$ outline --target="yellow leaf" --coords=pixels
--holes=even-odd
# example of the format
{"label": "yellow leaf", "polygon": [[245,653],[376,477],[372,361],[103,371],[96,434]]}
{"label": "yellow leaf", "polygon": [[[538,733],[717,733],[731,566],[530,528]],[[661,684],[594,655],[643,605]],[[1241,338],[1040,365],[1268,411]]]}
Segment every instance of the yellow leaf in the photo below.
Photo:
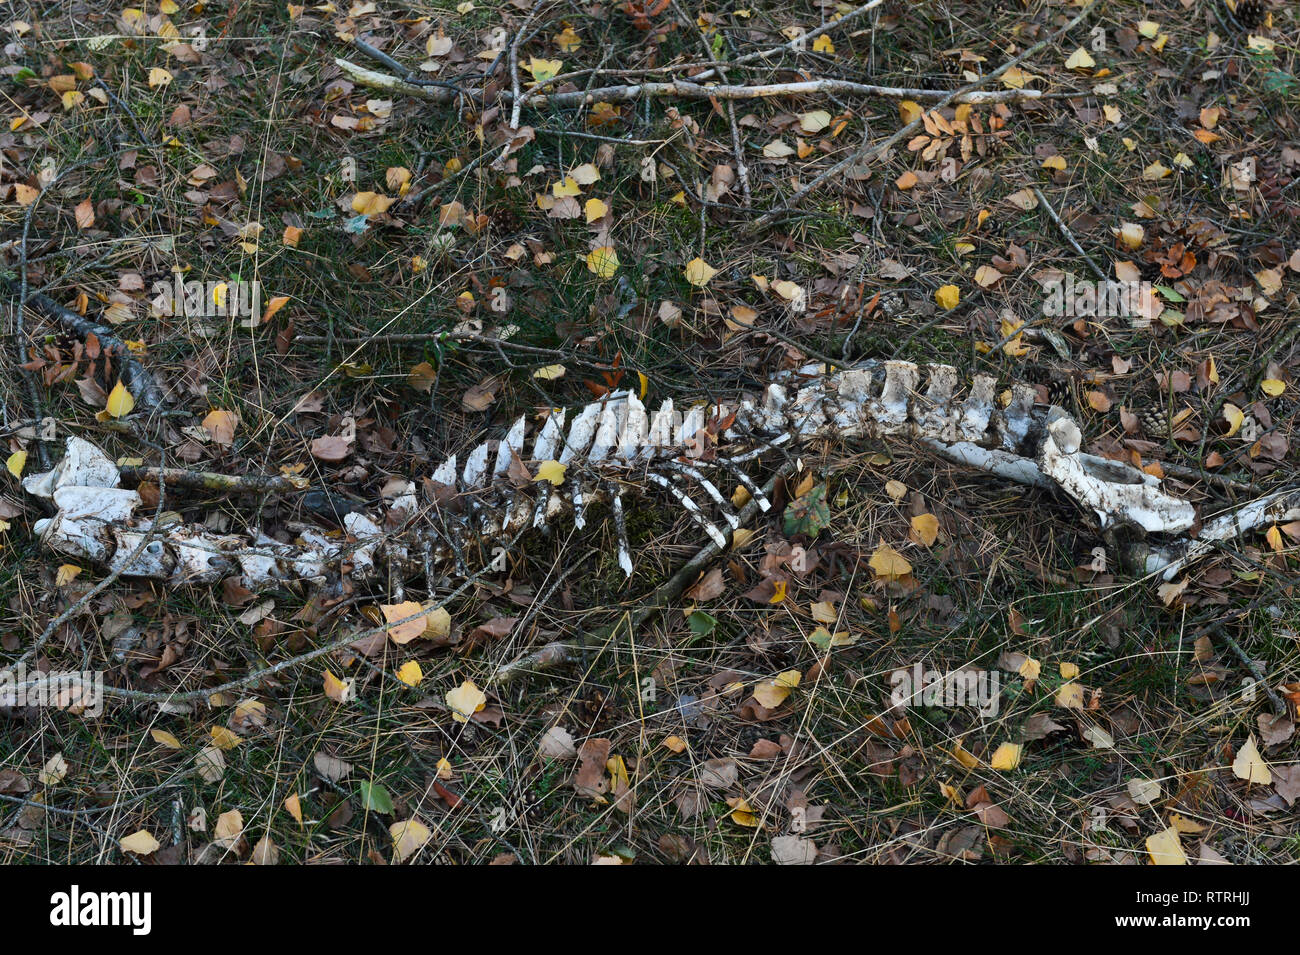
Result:
{"label": "yellow leaf", "polygon": [[149,70],[148,79],[148,84],[151,88],[155,88],[168,85],[173,81],[173,75],[167,70],[160,67],[154,67]]}
{"label": "yellow leaf", "polygon": [[948,284],[941,287],[935,292],[935,299],[939,306],[946,310],[950,310],[956,307],[960,300],[960,289],[955,285]]}
{"label": "yellow leaf", "polygon": [[462,723],[467,722],[474,713],[484,708],[486,704],[486,696],[472,681],[466,680],[460,686],[446,694],[445,699],[452,712],[453,720]]}
{"label": "yellow leaf", "polygon": [[151,729],[151,736],[154,741],[169,749],[178,750],[182,748],[182,745],[177,737],[173,734],[169,732],[158,728]]}
{"label": "yellow leaf", "polygon": [[1044,168],[1063,171],[1067,168],[1067,164],[1065,158],[1058,154],[1044,159],[1041,165]]}
{"label": "yellow leaf", "polygon": [[1018,669],[1018,673],[1028,681],[1035,681],[1041,676],[1041,662],[1031,657],[1026,657]]}
{"label": "yellow leaf", "polygon": [[705,287],[718,270],[711,267],[698,256],[686,265],[685,272],[685,277],[690,284],[697,287]]}
{"label": "yellow leaf", "polygon": [[950,753],[963,768],[974,769],[980,766],[980,760],[964,748],[959,741]]}
{"label": "yellow leaf", "polygon": [[782,602],[787,597],[787,582],[784,580],[777,580],[774,584],[773,589],[773,593],[768,600],[769,604],[776,604]]}
{"label": "yellow leaf", "polygon": [[533,377],[540,380],[555,380],[564,376],[566,372],[566,367],[561,364],[554,364],[541,367],[534,372]]}
{"label": "yellow leaf", "polygon": [[933,545],[937,539],[939,531],[939,523],[937,517],[929,512],[911,517],[911,528],[913,532],[923,545],[928,547]]}
{"label": "yellow leaf", "polygon": [[1156,865],[1187,865],[1188,861],[1185,853],[1180,843],[1178,830],[1172,826],[1146,839],[1146,846],[1152,863]]}
{"label": "yellow leaf", "polygon": [[261,319],[263,325],[267,322],[290,301],[289,296],[281,295],[272,297],[268,302]]}
{"label": "yellow leaf", "polygon": [[1080,684],[1071,682],[1062,685],[1057,692],[1055,700],[1055,705],[1063,708],[1084,709],[1084,687]]}
{"label": "yellow leaf", "polygon": [[27,460],[27,450],[19,450],[8,456],[6,463],[7,470],[15,477],[21,477],[23,471]]}
{"label": "yellow leaf", "polygon": [[388,633],[393,642],[399,645],[403,645],[415,639],[424,633],[426,625],[425,619],[420,617],[393,625],[395,621],[400,621],[422,612],[424,608],[420,603],[413,601],[407,601],[392,605],[381,605],[380,610],[389,624]]}
{"label": "yellow leaf", "polygon": [[912,566],[898,551],[888,544],[882,544],[876,548],[869,560],[869,565],[878,577],[889,578],[895,578],[904,576],[912,572]]}
{"label": "yellow leaf", "polygon": [[394,862],[400,863],[413,855],[427,843],[431,837],[431,831],[421,822],[416,817],[408,820],[391,824],[389,831],[393,844]]}
{"label": "yellow leaf", "polygon": [[1059,664],[1059,673],[1062,678],[1068,680],[1072,680],[1078,677],[1080,671],[1078,666],[1073,663],[1063,662]]}
{"label": "yellow leaf", "polygon": [[1137,23],[1137,32],[1143,37],[1149,39],[1153,39],[1157,36],[1160,26],[1158,22],[1147,20],[1142,20]]}
{"label": "yellow leaf", "polygon": [[55,585],[60,587],[65,586],[73,580],[80,574],[82,570],[79,566],[70,564],[62,564],[57,571],[55,581]]}
{"label": "yellow leaf", "polygon": [[602,200],[598,198],[592,198],[587,200],[584,206],[584,210],[587,223],[591,223],[603,218],[608,213],[609,209],[608,205]]}
{"label": "yellow leaf", "polygon": [[351,206],[353,212],[370,216],[374,216],[384,213],[397,200],[372,191],[363,191],[352,195]]}
{"label": "yellow leaf", "polygon": [[422,635],[427,639],[439,640],[445,638],[450,634],[452,621],[449,613],[445,607],[437,607],[428,612],[425,617],[425,625]]}
{"label": "yellow leaf", "polygon": [[1004,742],[998,746],[990,761],[990,768],[1001,771],[1007,771],[1014,770],[1020,763],[1023,747],[1019,744]]}
{"label": "yellow leaf", "polygon": [[537,83],[544,83],[555,77],[563,66],[562,60],[553,60],[541,59],[534,56],[524,68],[531,74]]}
{"label": "yellow leaf", "polygon": [[300,826],[303,824],[303,816],[300,798],[297,794],[291,794],[282,803],[283,806]]}
{"label": "yellow leaf", "polygon": [[603,246],[591,251],[586,257],[586,262],[588,269],[602,279],[612,278],[620,264],[616,251],[611,246]]}
{"label": "yellow leaf", "polygon": [[233,439],[238,422],[237,416],[232,412],[225,410],[213,410],[202,420],[202,426],[214,443],[223,447],[228,447],[233,443]]}
{"label": "yellow leaf", "polygon": [[170,16],[178,12],[181,8],[172,0],[162,0],[160,7],[160,11],[165,15]]}
{"label": "yellow leaf", "polygon": [[1084,48],[1079,47],[1069,56],[1065,63],[1065,68],[1074,70],[1093,68],[1097,63]]}
{"label": "yellow leaf", "polygon": [[1145,233],[1144,227],[1135,223],[1123,223],[1118,231],[1118,237],[1121,244],[1127,249],[1136,250],[1143,244]]}
{"label": "yellow leaf", "polygon": [[119,380],[111,391],[106,402],[106,410],[113,418],[122,418],[131,412],[135,406],[135,400],[131,394]]}
{"label": "yellow leaf", "polygon": [[1115,106],[1111,104],[1104,104],[1102,110],[1106,119],[1113,124],[1118,124],[1122,119],[1122,112]]}
{"label": "yellow leaf", "polygon": [[242,741],[239,737],[230,730],[224,727],[218,726],[212,726],[210,733],[214,745],[219,749],[226,751],[230,750],[238,746]]}
{"label": "yellow leaf", "polygon": [[1229,426],[1228,436],[1230,437],[1236,434],[1244,422],[1245,417],[1243,411],[1232,403],[1225,403],[1222,413],[1224,418],[1228,422]]}
{"label": "yellow leaf", "polygon": [[813,43],[813,51],[817,53],[831,54],[835,54],[835,47],[829,36],[823,34],[815,39]]}
{"label": "yellow leaf", "polygon": [[630,787],[631,783],[625,761],[621,756],[616,755],[609,758],[606,763],[606,768],[610,775],[610,790],[617,791]]}
{"label": "yellow leaf", "polygon": [[662,745],[674,753],[679,754],[683,752],[688,748],[688,744],[684,740],[674,735],[664,738]]}
{"label": "yellow leaf", "polygon": [[538,467],[538,471],[534,481],[549,481],[553,486],[558,486],[563,483],[567,466],[555,460],[548,460],[541,463]]}
{"label": "yellow leaf", "polygon": [[728,805],[732,808],[731,819],[739,825],[755,829],[759,824],[757,815],[747,801],[740,797],[734,797],[727,800]]}
{"label": "yellow leaf", "polygon": [[122,851],[138,855],[150,855],[162,846],[147,830],[142,829],[120,840],[119,846]]}
{"label": "yellow leaf", "polygon": [[1172,173],[1171,169],[1156,161],[1147,166],[1143,171],[1142,176],[1142,180],[1153,181],[1157,181],[1167,177]]}
{"label": "yellow leaf", "polygon": [[578,183],[572,176],[568,176],[557,182],[552,185],[552,194],[554,198],[558,198],[575,197],[581,195],[581,189]]}
{"label": "yellow leaf", "polygon": [[417,661],[411,660],[403,664],[396,672],[397,679],[409,686],[416,686],[422,681],[423,677],[422,670]]}
{"label": "yellow leaf", "polygon": [[800,129],[807,134],[817,133],[827,128],[832,120],[831,114],[825,110],[815,110],[799,115],[799,121]]}
{"label": "yellow leaf", "polygon": [[774,709],[780,706],[800,683],[802,675],[799,670],[789,670],[769,680],[762,681],[755,686],[753,693],[754,698],[766,709]]}
{"label": "yellow leaf", "polygon": [[1280,552],[1285,549],[1285,545],[1283,541],[1281,532],[1277,525],[1272,525],[1265,534],[1266,540],[1274,552]]}
{"label": "yellow leaf", "polygon": [[1278,379],[1269,378],[1262,381],[1260,386],[1262,391],[1270,397],[1276,397],[1281,395],[1285,390],[1285,383]]}
{"label": "yellow leaf", "polygon": [[1016,67],[1011,67],[1002,74],[1001,81],[1004,86],[1010,89],[1022,89],[1033,75]]}
{"label": "yellow leaf", "polygon": [[326,697],[338,703],[344,703],[351,699],[353,690],[353,684],[351,680],[341,680],[330,671],[326,670],[323,679],[323,692]]}
{"label": "yellow leaf", "polygon": [[562,32],[558,34],[554,37],[554,41],[560,52],[568,54],[576,51],[581,45],[581,39],[570,25],[566,25]]}
{"label": "yellow leaf", "polygon": [[1248,738],[1247,742],[1240,747],[1233,762],[1232,768],[1235,775],[1239,778],[1251,783],[1266,785],[1272,784],[1272,775],[1271,771],[1259,752],[1256,743],[1255,738],[1252,733]]}
{"label": "yellow leaf", "polygon": [[899,104],[900,119],[906,124],[909,124],[922,116],[924,111],[920,104],[911,100],[902,100]]}

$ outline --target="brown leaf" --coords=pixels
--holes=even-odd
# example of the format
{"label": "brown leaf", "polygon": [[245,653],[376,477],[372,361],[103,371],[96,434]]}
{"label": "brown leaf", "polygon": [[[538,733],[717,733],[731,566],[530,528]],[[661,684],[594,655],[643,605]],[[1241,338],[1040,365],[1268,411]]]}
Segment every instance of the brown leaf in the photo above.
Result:
{"label": "brown leaf", "polygon": [[485,410],[493,404],[496,399],[496,393],[500,385],[499,378],[489,378],[469,388],[462,397],[462,404],[465,410],[480,412]]}
{"label": "brown leaf", "polygon": [[95,215],[92,201],[88,198],[77,205],[74,210],[74,215],[78,229],[87,229],[93,226],[95,222]]}
{"label": "brown leaf", "polygon": [[712,600],[721,595],[725,589],[721,568],[713,568],[685,593],[690,599],[698,601]]}

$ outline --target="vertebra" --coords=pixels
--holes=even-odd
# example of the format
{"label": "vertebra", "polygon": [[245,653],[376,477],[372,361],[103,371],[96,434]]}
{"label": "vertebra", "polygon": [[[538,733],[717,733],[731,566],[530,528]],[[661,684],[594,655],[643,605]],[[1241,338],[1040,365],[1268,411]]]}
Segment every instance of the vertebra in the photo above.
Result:
{"label": "vertebra", "polygon": [[[373,513],[350,513],[343,518],[349,541],[333,540],[316,528],[302,527],[297,542],[288,545],[264,536],[219,535],[200,525],[171,525],[154,530],[151,542],[132,560],[150,525],[137,492],[118,488],[119,471],[99,449],[81,438],[68,437],[66,457],[55,470],[23,480],[28,492],[53,499],[58,514],[35,524],[38,534],[51,549],[99,563],[127,575],[183,583],[209,583],[234,574],[251,590],[291,581],[322,583],[346,562],[354,580],[377,578],[383,567],[409,575],[453,565],[464,574],[463,555],[476,541],[501,545],[528,528],[543,526],[567,509],[581,528],[592,500],[608,500],[615,520],[621,566],[630,576],[633,564],[622,521],[625,488],[664,492],[720,547],[738,522],[717,482],[728,478],[744,486],[764,511],[771,506],[745,466],[777,448],[820,438],[847,440],[864,438],[915,439],[957,463],[1027,484],[1060,490],[1095,514],[1102,529],[1129,524],[1170,539],[1147,556],[1148,571],[1177,568],[1209,546],[1193,537],[1174,540],[1198,522],[1194,505],[1163,490],[1156,478],[1125,464],[1084,453],[1080,426],[1058,406],[1037,407],[1031,387],[1013,384],[1005,407],[997,407],[995,378],[977,374],[964,396],[958,397],[958,374],[951,366],[869,361],[827,373],[820,365],[782,374],[759,395],[713,408],[694,403],[682,413],[669,397],[651,415],[634,394],[618,392],[569,414],[555,409],[545,418],[526,457],[527,418],[518,418],[500,440],[483,442],[465,455],[463,467],[454,455],[431,470],[441,521],[420,514],[412,482]],[[517,488],[508,477],[515,456],[533,465],[555,459],[567,467],[564,484]],[[709,420],[728,422],[721,435],[705,430]],[[1217,541],[1223,539],[1225,518],[1210,525]]]}

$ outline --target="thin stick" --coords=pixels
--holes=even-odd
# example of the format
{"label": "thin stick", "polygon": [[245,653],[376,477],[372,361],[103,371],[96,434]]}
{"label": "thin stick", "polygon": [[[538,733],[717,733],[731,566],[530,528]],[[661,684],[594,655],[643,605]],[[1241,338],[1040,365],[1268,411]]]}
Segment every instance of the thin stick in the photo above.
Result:
{"label": "thin stick", "polygon": [[[747,207],[751,204],[752,199],[750,187],[748,166],[746,165],[735,111],[734,102],[728,101],[726,105],[727,117],[729,124],[737,175],[742,189],[743,205]],[[697,24],[700,40],[705,56],[713,65],[713,70],[727,84],[727,76],[718,62],[708,39]],[[673,0],[673,7],[679,18],[689,23],[691,22],[677,2]]]}
{"label": "thin stick", "polygon": [[1075,238],[1070,230],[1039,188],[1035,186],[1031,190],[1063,236],[1080,256],[1086,261],[1095,277],[1100,281],[1106,281],[1106,275],[1095,262],[1083,249]]}
{"label": "thin stick", "polygon": [[1288,707],[1281,697],[1269,684],[1263,671],[1256,662],[1249,658],[1237,641],[1220,625],[1213,625],[1209,631],[1221,637],[1234,652],[1240,661],[1254,677],[1257,683],[1263,686],[1277,714],[1284,716],[1288,714]]}

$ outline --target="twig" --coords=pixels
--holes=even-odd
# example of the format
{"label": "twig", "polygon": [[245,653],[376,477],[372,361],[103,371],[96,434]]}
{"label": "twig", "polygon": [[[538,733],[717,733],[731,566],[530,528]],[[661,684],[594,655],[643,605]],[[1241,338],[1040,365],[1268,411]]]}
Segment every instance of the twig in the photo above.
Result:
{"label": "twig", "polygon": [[1031,190],[1063,236],[1080,256],[1086,261],[1095,277],[1100,281],[1106,281],[1106,275],[1095,262],[1083,249],[1075,238],[1070,230],[1039,188],[1035,186]]}
{"label": "twig", "polygon": [[1234,652],[1240,661],[1254,677],[1257,683],[1263,687],[1274,707],[1276,714],[1284,716],[1288,714],[1288,707],[1281,697],[1269,684],[1263,671],[1256,662],[1249,658],[1240,645],[1221,625],[1216,624],[1210,627],[1209,632],[1214,633],[1221,637]]}
{"label": "twig", "polygon": [[[849,156],[834,165],[797,191],[781,206],[764,214],[752,223],[751,229],[762,228],[793,209],[801,200],[817,188],[853,165],[866,161],[873,161],[922,125],[923,114],[901,128],[882,143],[874,146],[865,142]],[[1061,28],[989,73],[964,87],[945,95],[934,108],[938,109],[958,102],[970,102],[970,96],[1020,63],[1047,47],[1084,20],[1101,0],[1092,0],[1082,11]]]}
{"label": "twig", "polygon": [[[742,144],[733,101],[728,101],[726,105],[727,117],[729,124],[737,175],[741,186],[744,206],[748,207],[752,200],[749,178],[749,169],[745,162]],[[713,70],[727,84],[727,76],[718,62],[711,46],[702,29],[697,26],[700,40],[705,55],[713,65]],[[673,7],[679,18],[689,23],[691,22],[677,2],[673,0]]]}

